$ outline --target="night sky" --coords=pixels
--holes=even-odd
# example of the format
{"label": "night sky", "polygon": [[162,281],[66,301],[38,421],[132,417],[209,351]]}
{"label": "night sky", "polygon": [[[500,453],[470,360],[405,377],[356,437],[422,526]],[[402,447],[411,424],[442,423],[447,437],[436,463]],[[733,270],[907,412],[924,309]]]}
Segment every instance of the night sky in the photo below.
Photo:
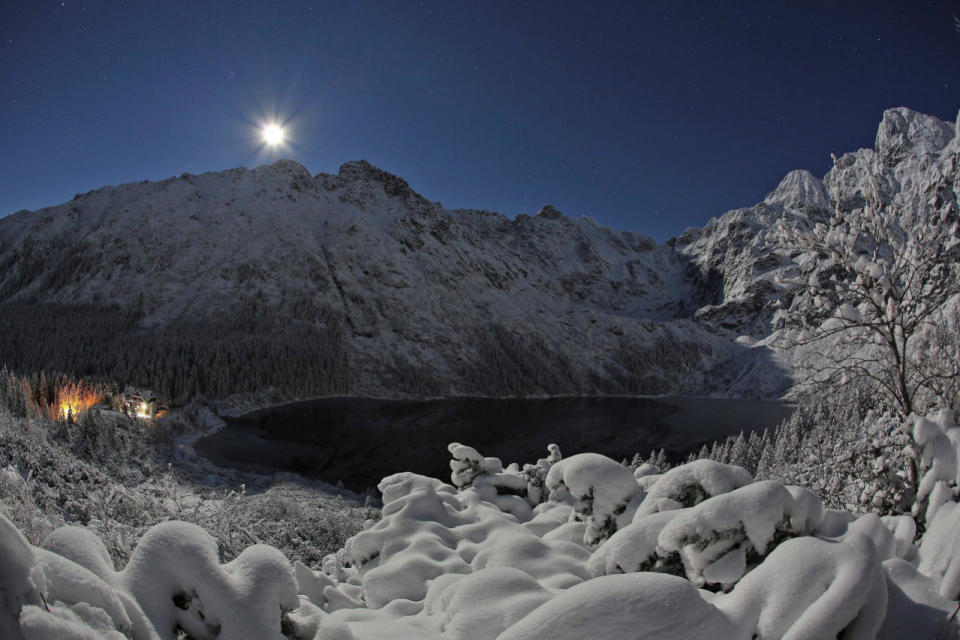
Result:
{"label": "night sky", "polygon": [[[796,1],[727,2],[398,1],[394,2],[88,1],[1,0],[0,15],[0,214],[55,204],[102,185],[262,164],[282,156],[296,160],[313,172],[335,173],[342,161],[364,158],[407,179],[415,190],[445,206],[532,213],[548,202],[570,216],[590,215],[607,225],[649,234],[661,240],[733,208],[757,203],[792,168],[806,168],[820,176],[830,167],[829,155],[871,145],[884,108],[906,106],[953,121],[960,106],[960,35],[953,24],[960,2]],[[275,152],[262,147],[257,126],[273,118],[286,122],[289,145]]]}

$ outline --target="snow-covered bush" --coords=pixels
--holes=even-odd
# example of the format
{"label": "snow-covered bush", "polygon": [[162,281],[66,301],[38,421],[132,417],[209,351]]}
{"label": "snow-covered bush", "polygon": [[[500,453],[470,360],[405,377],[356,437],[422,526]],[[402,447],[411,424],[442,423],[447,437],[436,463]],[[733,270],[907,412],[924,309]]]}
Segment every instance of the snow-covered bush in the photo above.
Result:
{"label": "snow-covered bush", "polygon": [[645,572],[652,571],[677,575],[684,575],[684,569],[678,555],[660,553],[659,536],[664,527],[674,518],[686,512],[686,508],[650,514],[637,519],[630,524],[620,529],[594,551],[589,560],[590,575],[597,576],[618,573]]}
{"label": "snow-covered bush", "polygon": [[522,468],[522,473],[527,479],[527,499],[535,506],[545,501],[549,496],[549,492],[546,487],[546,479],[551,467],[562,459],[562,455],[558,445],[551,443],[548,447],[548,456],[537,460],[535,464],[525,463]]}
{"label": "snow-covered bush", "polygon": [[[462,487],[410,473],[393,474],[379,484],[384,504],[379,522],[370,521],[318,567],[291,561],[278,551],[263,544],[237,545],[235,558],[224,563],[219,540],[192,523],[166,522],[149,529],[129,551],[127,565],[121,570],[90,528],[60,527],[39,546],[31,545],[8,520],[0,517],[0,631],[4,638],[88,637],[93,638],[261,638],[371,640],[375,638],[473,639],[690,638],[718,637],[731,640],[855,638],[893,640],[914,632],[957,640],[960,626],[947,620],[960,589],[960,506],[948,494],[918,545],[913,540],[917,530],[911,517],[827,511],[811,490],[767,480],[754,482],[744,469],[703,459],[637,479],[630,469],[604,457],[584,454],[549,463],[546,501],[532,505],[526,496],[505,493],[499,475],[524,479],[516,465],[505,468],[467,448],[456,448],[455,460],[477,463],[457,468]],[[505,495],[525,502],[532,516],[525,520],[497,505]],[[591,551],[583,541],[599,532],[610,534]]]}
{"label": "snow-covered bush", "polygon": [[51,530],[66,523],[85,525],[104,540],[115,562],[125,563],[140,536],[151,526],[168,519],[192,521],[216,537],[223,559],[234,559],[243,548],[255,542],[266,542],[281,549],[292,559],[317,564],[360,529],[364,520],[375,514],[375,510],[279,478],[269,486],[258,485],[254,490],[197,487],[178,468],[171,469],[162,456],[166,446],[154,450],[148,442],[135,442],[143,436],[144,425],[123,416],[110,416],[106,410],[100,418],[113,421],[107,431],[117,447],[107,447],[101,460],[90,460],[73,445],[67,430],[71,425],[59,424],[40,418],[17,418],[0,411],[0,509],[33,544],[40,544]]}
{"label": "snow-covered bush", "polygon": [[767,557],[763,563],[744,577],[730,593],[719,597],[714,602],[734,623],[738,630],[729,637],[754,638],[782,638],[814,640],[841,637],[851,640],[871,640],[875,638],[886,614],[887,582],[879,559],[869,538],[860,534],[840,542],[833,542],[810,537],[797,538],[783,543]]}
{"label": "snow-covered bush", "polygon": [[713,585],[727,587],[733,585],[779,543],[788,538],[815,533],[823,514],[822,504],[812,493],[797,487],[786,488],[772,481],[761,481],[706,499],[695,506],[640,515],[628,526],[617,532],[590,557],[591,575],[631,571],[654,571],[684,575],[697,586]]}
{"label": "snow-covered bush", "polygon": [[914,416],[912,432],[913,439],[919,448],[919,471],[922,475],[917,486],[916,496],[917,516],[922,516],[925,522],[931,522],[940,506],[953,499],[960,484],[960,429],[956,423],[952,411],[948,409],[943,409],[927,417]]}
{"label": "snow-covered bush", "polygon": [[610,537],[617,529],[617,517],[626,511],[631,501],[640,491],[633,473],[628,468],[601,454],[583,453],[562,460],[552,466],[545,480],[552,495],[558,492],[568,492],[574,499],[574,517],[587,523],[583,541],[589,546],[595,545]]}
{"label": "snow-covered bush", "polygon": [[749,473],[743,468],[724,464],[709,460],[697,460],[672,469],[661,476],[646,476],[656,480],[648,490],[635,515],[635,520],[653,513],[694,506],[708,498],[729,492],[750,483],[752,479]]}
{"label": "snow-covered bush", "polygon": [[709,585],[729,586],[737,582],[749,568],[757,565],[772,547],[788,537],[810,534],[815,531],[822,515],[822,507],[817,500],[807,500],[805,493],[799,492],[797,500],[789,490],[778,483],[770,481],[760,481],[708,499],[686,510],[668,522],[658,535],[658,548],[661,555],[678,554],[683,564],[687,578],[698,586]]}
{"label": "snow-covered bush", "polygon": [[454,485],[460,489],[473,488],[481,498],[497,505],[500,509],[513,514],[522,520],[530,519],[531,509],[528,487],[529,478],[514,464],[504,470],[500,459],[492,457],[483,457],[474,448],[457,443],[452,443],[447,447],[453,457],[450,463],[452,469],[451,478]]}
{"label": "snow-covered bush", "polygon": [[941,506],[928,524],[928,528],[919,547],[919,562],[918,569],[924,574],[934,579],[940,594],[951,600],[960,599],[960,504],[952,501]]}

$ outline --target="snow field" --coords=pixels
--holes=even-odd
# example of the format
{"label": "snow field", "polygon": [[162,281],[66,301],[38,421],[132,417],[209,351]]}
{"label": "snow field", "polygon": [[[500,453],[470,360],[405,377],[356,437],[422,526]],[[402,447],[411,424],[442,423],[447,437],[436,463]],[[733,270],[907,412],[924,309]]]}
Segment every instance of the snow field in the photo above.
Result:
{"label": "snow field", "polygon": [[382,480],[383,514],[315,569],[291,561],[266,544],[248,547],[229,563],[221,563],[216,540],[197,525],[174,521],[157,524],[139,542],[125,567],[118,571],[102,542],[86,528],[64,527],[53,531],[41,546],[33,546],[4,518],[0,516],[0,633],[5,638],[100,638],[173,639],[184,633],[195,639],[264,638],[363,640],[390,638],[537,640],[640,638],[801,640],[925,637],[958,638],[958,627],[946,624],[960,593],[960,511],[956,498],[956,426],[948,415],[937,414],[912,423],[922,449],[920,467],[926,499],[938,505],[920,542],[911,517],[827,511],[812,491],[771,481],[754,482],[744,469],[707,460],[694,461],[661,474],[649,467],[637,473],[596,453],[562,458],[557,447],[535,464],[507,466],[462,444],[450,444],[452,484],[410,473],[394,474]]}

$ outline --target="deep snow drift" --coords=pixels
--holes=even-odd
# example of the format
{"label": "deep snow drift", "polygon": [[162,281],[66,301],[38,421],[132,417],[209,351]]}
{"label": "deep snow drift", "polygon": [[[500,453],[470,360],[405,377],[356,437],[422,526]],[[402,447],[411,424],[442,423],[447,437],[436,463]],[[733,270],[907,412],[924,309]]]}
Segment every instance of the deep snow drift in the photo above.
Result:
{"label": "deep snow drift", "polygon": [[40,547],[31,546],[7,520],[0,517],[0,630],[4,638],[240,638],[372,639],[376,638],[527,639],[788,639],[957,638],[960,627],[949,620],[960,594],[960,545],[957,496],[960,429],[946,411],[907,423],[922,448],[917,454],[929,528],[918,541],[913,519],[827,510],[809,489],[754,479],[742,468],[701,459],[661,473],[647,464],[634,471],[595,453],[564,458],[556,445],[536,463],[506,465],[458,442],[450,444],[452,484],[409,473],[391,475],[381,482],[383,514],[317,567],[291,564],[279,551],[264,545],[250,546],[228,564],[219,563],[216,540],[196,525],[176,521],[158,524],[143,537],[124,568],[117,570],[101,541],[81,527],[64,527],[53,532]]}

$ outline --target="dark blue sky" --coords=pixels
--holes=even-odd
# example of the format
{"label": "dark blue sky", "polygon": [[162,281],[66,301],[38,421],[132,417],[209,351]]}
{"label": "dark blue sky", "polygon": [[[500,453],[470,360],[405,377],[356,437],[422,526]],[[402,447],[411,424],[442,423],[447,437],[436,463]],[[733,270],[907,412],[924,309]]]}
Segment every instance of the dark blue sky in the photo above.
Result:
{"label": "dark blue sky", "polygon": [[407,179],[420,193],[449,207],[485,208],[512,215],[552,203],[570,216],[591,215],[607,225],[648,233],[662,240],[725,210],[758,202],[792,168],[806,168],[821,176],[829,166],[829,155],[871,145],[883,108],[903,105],[953,121],[960,106],[960,39],[952,15],[960,15],[960,2],[796,1],[727,2],[399,1],[394,2],[108,1],[2,0],[0,12],[0,214],[62,202],[75,194],[108,184],[262,164],[276,156],[257,148],[256,123],[275,114],[287,121],[293,145],[282,153],[314,172],[335,172],[342,161],[364,158]]}

